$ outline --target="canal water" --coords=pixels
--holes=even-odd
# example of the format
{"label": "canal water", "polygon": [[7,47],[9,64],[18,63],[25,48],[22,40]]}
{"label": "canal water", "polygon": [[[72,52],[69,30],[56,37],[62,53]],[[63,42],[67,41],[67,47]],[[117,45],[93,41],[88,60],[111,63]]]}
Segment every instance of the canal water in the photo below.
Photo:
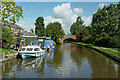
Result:
{"label": "canal water", "polygon": [[120,78],[119,76],[120,74],[120,64],[116,62],[111,59],[106,57],[99,53],[91,49],[80,46],[73,44],[69,43],[65,43],[61,45],[57,45],[55,51],[46,52],[46,53],[44,56],[36,58],[31,58],[23,60],[19,59],[16,59],[5,62],[2,65],[2,74],[3,78],[40,78]]}

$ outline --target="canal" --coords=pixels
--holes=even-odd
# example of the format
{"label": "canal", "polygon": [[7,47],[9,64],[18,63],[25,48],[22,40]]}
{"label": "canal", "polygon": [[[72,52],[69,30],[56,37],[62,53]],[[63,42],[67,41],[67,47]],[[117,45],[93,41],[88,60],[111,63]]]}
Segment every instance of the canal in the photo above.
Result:
{"label": "canal", "polygon": [[99,53],[91,49],[80,46],[73,44],[69,43],[65,43],[61,45],[57,45],[55,51],[46,52],[46,53],[44,56],[36,58],[31,58],[23,60],[19,59],[16,59],[5,62],[2,65],[2,76],[5,78],[42,78],[118,78],[118,77],[120,78],[118,75],[120,75],[120,64],[107,57],[106,57]]}

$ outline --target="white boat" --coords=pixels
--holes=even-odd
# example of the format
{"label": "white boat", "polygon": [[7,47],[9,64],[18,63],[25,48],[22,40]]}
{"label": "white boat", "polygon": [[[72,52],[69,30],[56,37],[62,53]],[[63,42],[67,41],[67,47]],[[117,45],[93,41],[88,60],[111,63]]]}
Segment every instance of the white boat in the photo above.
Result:
{"label": "white boat", "polygon": [[22,47],[19,51],[18,49],[18,56],[22,56],[20,57],[22,58],[25,59],[23,58],[36,57],[41,56],[45,54],[45,50],[43,50],[39,47],[41,46],[26,46]]}

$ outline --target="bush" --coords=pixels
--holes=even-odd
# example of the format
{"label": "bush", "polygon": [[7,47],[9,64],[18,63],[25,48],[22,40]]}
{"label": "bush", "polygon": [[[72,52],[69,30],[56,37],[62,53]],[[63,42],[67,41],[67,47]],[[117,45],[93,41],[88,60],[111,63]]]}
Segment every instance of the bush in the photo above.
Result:
{"label": "bush", "polygon": [[76,37],[77,37],[79,41],[82,41],[83,38],[89,35],[88,30],[85,28],[81,28],[79,32],[76,33]]}
{"label": "bush", "polygon": [[54,45],[55,47],[56,43],[54,40]]}
{"label": "bush", "polygon": [[109,38],[107,37],[99,37],[101,38],[97,38],[94,43],[95,45],[108,47],[109,45]]}
{"label": "bush", "polygon": [[82,42],[87,43],[93,43],[94,39],[91,35],[87,36],[82,39]]}
{"label": "bush", "polygon": [[120,47],[120,35],[114,35],[112,38],[111,36],[110,43],[109,45],[112,47]]}
{"label": "bush", "polygon": [[61,44],[60,40],[59,39],[58,37],[55,41],[56,43],[57,44]]}

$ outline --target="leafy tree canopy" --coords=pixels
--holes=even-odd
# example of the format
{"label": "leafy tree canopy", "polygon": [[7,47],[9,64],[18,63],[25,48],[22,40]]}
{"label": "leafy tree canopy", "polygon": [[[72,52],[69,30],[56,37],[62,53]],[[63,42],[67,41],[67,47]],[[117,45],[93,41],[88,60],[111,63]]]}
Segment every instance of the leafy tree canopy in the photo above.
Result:
{"label": "leafy tree canopy", "polygon": [[63,36],[64,34],[65,36],[64,30],[62,28],[61,24],[59,22],[55,22],[53,23],[49,23],[46,28],[46,35],[51,37],[53,40],[57,41],[59,39],[57,38],[62,38]]}
{"label": "leafy tree canopy", "polygon": [[15,2],[2,2],[0,6],[1,11],[0,9],[1,21],[4,23],[8,23],[15,24],[18,20],[19,22],[20,17],[24,18],[23,17],[22,13],[23,14],[22,6],[18,6]]}
{"label": "leafy tree canopy", "polygon": [[73,34],[71,35],[75,35],[78,31],[79,32],[80,29],[86,25],[83,25],[84,21],[82,20],[80,16],[78,16],[76,22],[75,22],[71,25],[70,32]]}
{"label": "leafy tree canopy", "polygon": [[9,48],[11,44],[15,44],[15,39],[13,37],[13,32],[10,31],[10,29],[6,28],[3,27],[2,30],[2,47],[7,49],[8,48]]}
{"label": "leafy tree canopy", "polygon": [[40,37],[41,36],[45,36],[46,35],[45,30],[44,24],[45,26],[44,22],[44,18],[42,17],[38,17],[36,20],[35,27],[36,25],[35,30],[35,34]]}
{"label": "leafy tree canopy", "polygon": [[83,38],[89,35],[87,28],[83,27],[85,28],[81,28],[79,32],[76,33],[76,37],[80,40],[78,41],[82,41]]}
{"label": "leafy tree canopy", "polygon": [[34,30],[33,29],[29,30],[33,33],[34,33]]}
{"label": "leafy tree canopy", "polygon": [[111,4],[107,6],[105,6],[101,9],[98,9],[96,13],[94,14],[93,15],[92,22],[93,32],[94,36],[98,37],[99,36],[103,36],[105,34],[106,35],[113,36],[116,32],[118,29],[118,9],[116,5],[115,4]]}

